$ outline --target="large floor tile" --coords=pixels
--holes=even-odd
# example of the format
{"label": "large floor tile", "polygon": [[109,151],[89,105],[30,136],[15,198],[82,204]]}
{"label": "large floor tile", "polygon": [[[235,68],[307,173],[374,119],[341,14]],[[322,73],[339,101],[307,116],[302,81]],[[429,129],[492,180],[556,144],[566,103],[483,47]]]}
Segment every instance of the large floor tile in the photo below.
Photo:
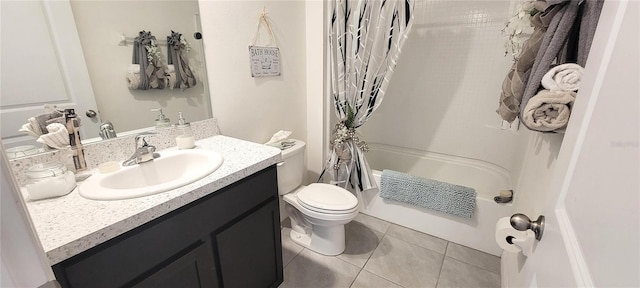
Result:
{"label": "large floor tile", "polygon": [[281,229],[282,249],[283,266],[286,267],[290,261],[305,248],[296,243],[291,239],[290,234],[291,228],[284,227]]}
{"label": "large floor tile", "polygon": [[355,218],[353,221],[359,222],[372,229],[373,230],[378,231],[382,233],[386,233],[388,228],[389,228],[390,224],[389,222],[376,218],[365,214],[359,213]]}
{"label": "large floor tile", "polygon": [[365,270],[362,270],[354,282],[351,286],[351,288],[370,288],[374,287],[377,288],[403,288],[396,284],[378,276],[369,272]]}
{"label": "large floor tile", "polygon": [[445,255],[448,241],[426,234],[401,226],[395,224],[391,224],[387,231],[386,235],[420,246]]}
{"label": "large floor tile", "polygon": [[345,225],[345,243],[346,247],[344,252],[336,257],[362,268],[378,245],[384,234],[381,232],[373,230],[361,223],[356,221],[353,221]]}
{"label": "large floor tile", "polygon": [[500,274],[500,259],[499,257],[470,248],[454,243],[449,243],[448,248],[447,246],[446,256],[456,259],[461,261],[490,271],[496,273]]}
{"label": "large floor tile", "polygon": [[461,287],[495,288],[501,287],[500,276],[497,274],[457,260],[446,256],[444,262],[437,286],[438,288]]}
{"label": "large floor tile", "polygon": [[363,269],[389,280],[402,286],[409,287],[435,287],[443,260],[444,255],[416,245],[405,242],[389,236],[384,236],[377,248]]}
{"label": "large floor tile", "polygon": [[337,288],[344,287],[349,287],[353,282],[358,274],[360,268],[346,262],[335,257],[325,256],[306,249],[305,249],[294,258],[284,270],[284,282],[278,287],[291,287],[295,288],[310,287],[333,287]]}

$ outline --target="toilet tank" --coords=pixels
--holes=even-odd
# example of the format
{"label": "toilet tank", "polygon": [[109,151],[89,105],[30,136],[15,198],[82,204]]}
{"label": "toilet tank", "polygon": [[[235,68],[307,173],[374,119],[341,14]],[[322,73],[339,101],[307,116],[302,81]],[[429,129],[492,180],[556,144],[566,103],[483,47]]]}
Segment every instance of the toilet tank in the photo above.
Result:
{"label": "toilet tank", "polygon": [[304,153],[305,143],[299,140],[291,139],[289,141],[295,141],[294,145],[281,151],[283,162],[277,164],[278,184],[279,194],[283,195],[293,191],[302,184],[303,177],[305,169],[304,164]]}

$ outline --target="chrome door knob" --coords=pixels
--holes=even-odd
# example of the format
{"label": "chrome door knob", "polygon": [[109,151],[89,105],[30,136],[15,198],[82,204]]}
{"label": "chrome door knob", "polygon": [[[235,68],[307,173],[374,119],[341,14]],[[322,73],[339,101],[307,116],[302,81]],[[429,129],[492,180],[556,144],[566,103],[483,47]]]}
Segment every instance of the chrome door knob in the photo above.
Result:
{"label": "chrome door knob", "polygon": [[520,213],[515,213],[517,214],[512,215],[510,219],[510,223],[513,228],[519,231],[525,231],[530,228],[535,234],[536,240],[541,240],[543,234],[545,221],[545,216],[541,215],[535,221],[531,221],[530,218],[525,215]]}
{"label": "chrome door knob", "polygon": [[87,117],[92,118],[93,118],[97,116],[97,112],[96,112],[93,110],[87,110],[85,114]]}

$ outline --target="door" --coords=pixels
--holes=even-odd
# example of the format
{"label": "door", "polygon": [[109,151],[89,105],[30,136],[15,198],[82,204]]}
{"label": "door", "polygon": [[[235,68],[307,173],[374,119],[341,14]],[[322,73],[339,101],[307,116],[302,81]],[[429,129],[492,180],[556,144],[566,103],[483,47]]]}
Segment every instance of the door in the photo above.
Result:
{"label": "door", "polygon": [[213,262],[213,254],[210,242],[200,242],[198,246],[179,258],[173,261],[164,267],[142,281],[132,286],[135,288],[170,288],[174,287],[189,288],[209,287],[214,288],[218,288],[215,265]]}
{"label": "door", "polygon": [[0,5],[1,21],[1,55],[0,114],[1,136],[7,148],[24,144],[32,144],[36,143],[34,138],[18,132],[21,125],[27,123],[27,119],[45,112],[44,104],[53,104],[60,108],[74,108],[82,118],[81,135],[83,139],[97,137],[100,123],[96,117],[92,119],[85,116],[86,111],[91,110],[98,111],[69,1],[2,1]]}
{"label": "door", "polygon": [[275,287],[283,281],[282,258],[279,224],[279,214],[278,203],[275,199],[214,236],[217,244],[217,250],[222,278],[222,287]]}
{"label": "door", "polygon": [[[640,287],[640,212],[640,156],[639,152],[640,64],[639,52],[640,1],[606,1],[602,13],[583,80],[572,115],[572,120],[565,136],[558,160],[564,161],[567,169],[558,169],[551,187],[558,197],[540,213],[546,215],[546,226],[543,237],[532,255],[525,260],[520,273],[520,281],[507,286],[542,287]],[[539,215],[527,215],[534,220]]]}

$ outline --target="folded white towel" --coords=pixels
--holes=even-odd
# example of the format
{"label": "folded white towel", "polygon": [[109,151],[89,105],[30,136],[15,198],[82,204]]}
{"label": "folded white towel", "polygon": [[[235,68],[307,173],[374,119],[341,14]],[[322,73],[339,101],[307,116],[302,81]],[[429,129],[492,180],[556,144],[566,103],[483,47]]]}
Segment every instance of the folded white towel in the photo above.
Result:
{"label": "folded white towel", "polygon": [[28,120],[29,125],[32,131],[39,136],[43,134],[43,132],[40,125],[35,117],[30,117]]}
{"label": "folded white towel", "polygon": [[53,123],[46,126],[49,133],[41,135],[36,141],[39,143],[45,144],[50,147],[58,149],[62,149],[70,145],[69,142],[69,136],[68,131],[65,125],[58,123]]}
{"label": "folded white towel", "polygon": [[139,74],[140,72],[140,65],[138,64],[130,64],[128,67],[127,72],[136,74],[135,73]]}
{"label": "folded white towel", "polygon": [[549,70],[543,77],[541,81],[542,86],[547,89],[551,91],[576,91],[578,90],[581,79],[584,72],[584,68],[577,64],[571,63],[567,63],[560,65],[556,66]]}
{"label": "folded white towel", "polygon": [[36,133],[34,129],[32,127],[31,123],[26,123],[25,125],[24,123],[18,131],[19,132],[25,133],[29,135],[30,136],[38,138],[37,137],[41,134]]}
{"label": "folded white towel", "polygon": [[556,91],[542,90],[529,100],[524,110],[523,116],[523,120],[527,127],[533,130],[546,132],[553,131],[559,132],[565,128],[569,120],[572,105],[575,99],[576,93],[571,91]]}

